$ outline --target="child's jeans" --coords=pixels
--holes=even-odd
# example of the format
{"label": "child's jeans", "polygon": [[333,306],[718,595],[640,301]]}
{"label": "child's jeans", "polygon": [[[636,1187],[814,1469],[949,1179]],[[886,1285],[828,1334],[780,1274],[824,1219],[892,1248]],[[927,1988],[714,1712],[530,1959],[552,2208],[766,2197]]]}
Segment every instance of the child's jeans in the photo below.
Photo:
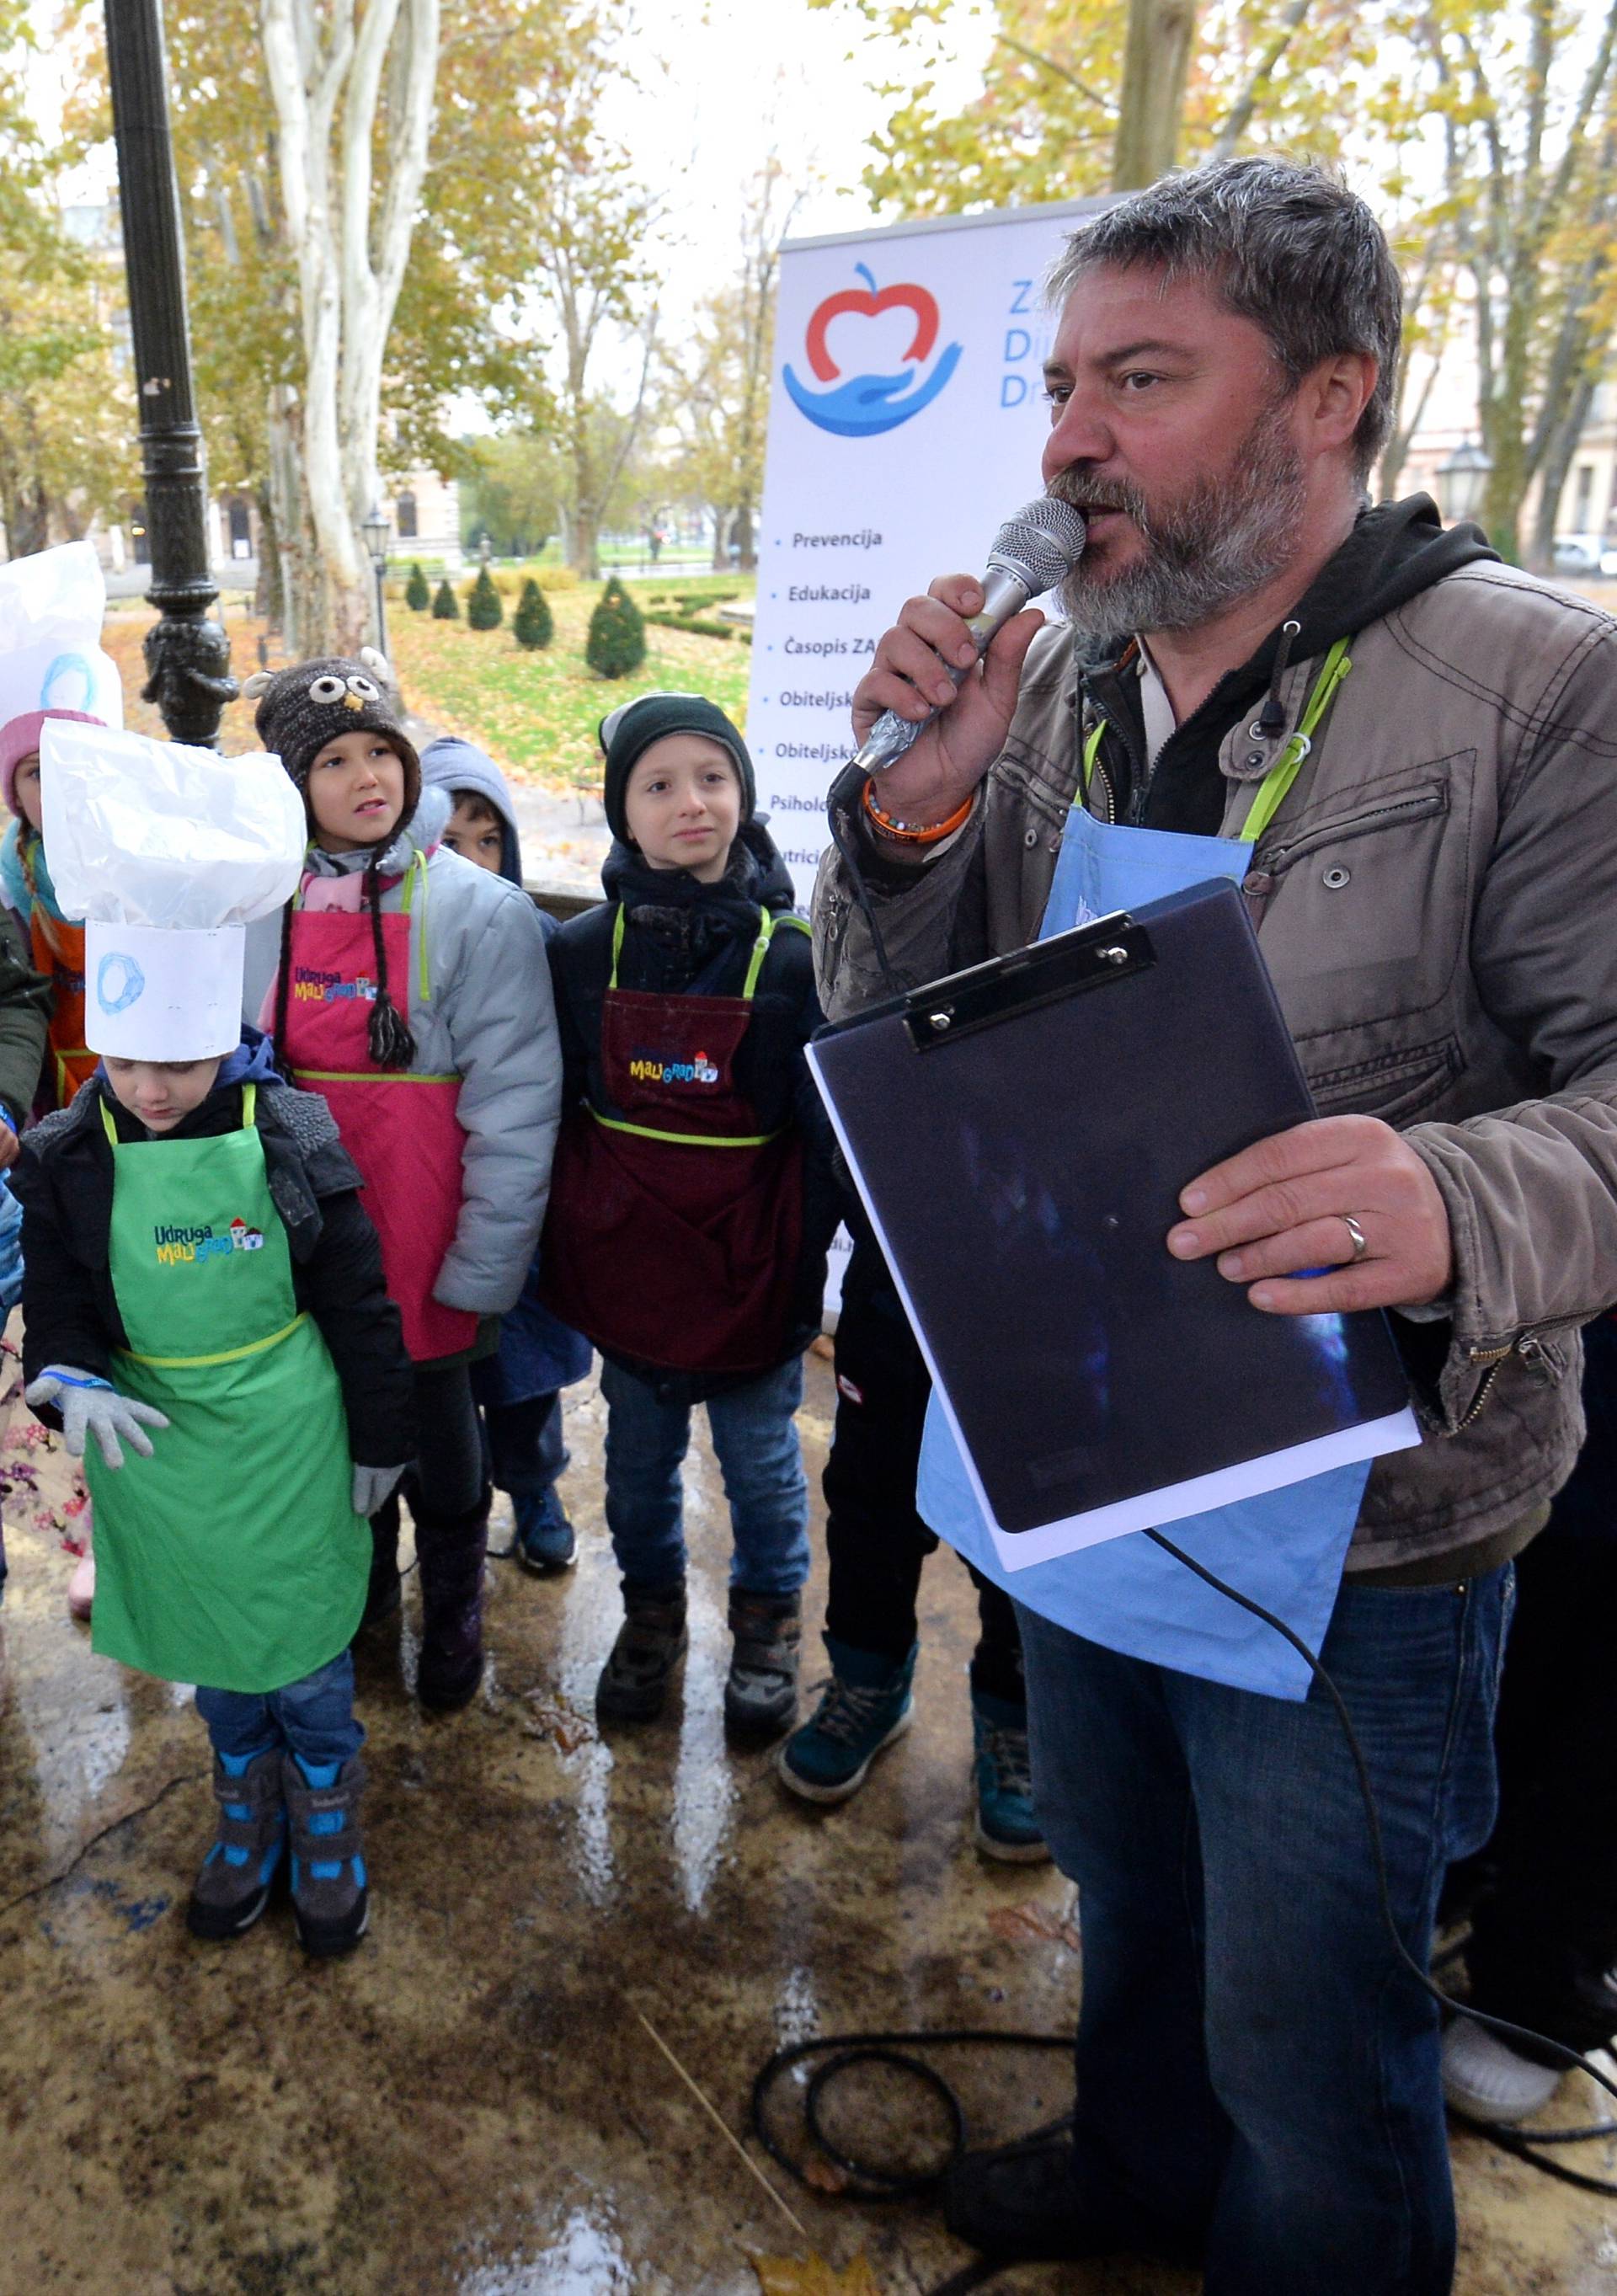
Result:
{"label": "child's jeans", "polygon": [[[731,1511],[734,1541],[730,1584],[751,1594],[781,1596],[798,1593],[809,1568],[808,1489],[793,1415],[801,1401],[802,1359],[796,1357],[769,1374],[710,1398],[704,1406]],[[680,1470],[690,1440],[690,1408],[661,1403],[644,1382],[605,1361],[601,1388],[610,1408],[605,1450],[606,1516],[617,1561],[627,1587],[646,1589],[672,1586],[685,1574]]]}
{"label": "child's jeans", "polygon": [[306,1766],[341,1765],[359,1751],[366,1734],[353,1713],[354,1664],[348,1649],[309,1675],[271,1693],[253,1694],[198,1686],[195,1706],[207,1726],[216,1755],[246,1758],[280,1745],[301,1758]]}
{"label": "child's jeans", "polygon": [[560,1393],[554,1390],[507,1404],[484,1404],[482,1414],[487,1439],[488,1480],[513,1497],[541,1497],[554,1487],[569,1461],[563,1438]]}

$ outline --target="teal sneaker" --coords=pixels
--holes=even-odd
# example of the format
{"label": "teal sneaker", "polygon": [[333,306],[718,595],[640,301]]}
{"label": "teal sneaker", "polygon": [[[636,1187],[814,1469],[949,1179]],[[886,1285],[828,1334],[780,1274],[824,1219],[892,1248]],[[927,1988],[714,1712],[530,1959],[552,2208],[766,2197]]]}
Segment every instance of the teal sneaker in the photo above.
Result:
{"label": "teal sneaker", "polygon": [[1028,1864],[1049,1862],[1051,1855],[1033,1813],[1026,1706],[973,1692],[974,1839],[983,1855],[1000,1862]]}
{"label": "teal sneaker", "polygon": [[841,1803],[858,1791],[875,1756],[907,1731],[914,1718],[912,1684],[916,1646],[897,1665],[884,1655],[859,1651],[828,1635],[824,1639],[834,1669],[813,1718],[787,1739],[776,1759],[781,1783],[800,1798],[820,1804]]}

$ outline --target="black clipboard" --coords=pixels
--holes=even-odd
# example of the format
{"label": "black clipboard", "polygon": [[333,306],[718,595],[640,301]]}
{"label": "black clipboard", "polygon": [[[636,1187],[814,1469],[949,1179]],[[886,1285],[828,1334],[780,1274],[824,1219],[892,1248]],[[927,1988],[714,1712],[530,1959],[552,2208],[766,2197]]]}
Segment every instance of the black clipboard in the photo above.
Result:
{"label": "black clipboard", "polygon": [[1262,1315],[1210,1262],[1179,1263],[1164,1248],[1181,1189],[1198,1171],[1316,1113],[1241,894],[1224,879],[1088,924],[940,980],[819,1033],[808,1056],[1005,1561],[1012,1568],[1123,1532],[1165,1522],[1418,1440],[1400,1361],[1382,1314],[1285,1317]]}

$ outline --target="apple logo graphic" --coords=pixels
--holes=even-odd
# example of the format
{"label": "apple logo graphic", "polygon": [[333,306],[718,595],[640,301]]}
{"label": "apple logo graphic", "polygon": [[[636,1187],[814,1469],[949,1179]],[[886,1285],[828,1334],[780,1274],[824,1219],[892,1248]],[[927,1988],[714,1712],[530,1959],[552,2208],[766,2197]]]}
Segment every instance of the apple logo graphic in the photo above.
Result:
{"label": "apple logo graphic", "polygon": [[[962,353],[959,343],[948,345],[925,379],[921,373],[936,343],[940,322],[937,302],[929,291],[911,282],[879,289],[872,272],[862,263],[854,267],[866,287],[841,291],[824,299],[811,315],[805,332],[804,346],[809,368],[818,381],[833,388],[812,390],[788,365],[782,374],[787,391],[799,410],[819,428],[841,437],[866,439],[894,429],[932,403],[950,381]],[[827,333],[833,320],[849,315],[874,318],[891,308],[911,312],[915,324],[901,371],[896,374],[860,374],[844,378],[828,347]]]}

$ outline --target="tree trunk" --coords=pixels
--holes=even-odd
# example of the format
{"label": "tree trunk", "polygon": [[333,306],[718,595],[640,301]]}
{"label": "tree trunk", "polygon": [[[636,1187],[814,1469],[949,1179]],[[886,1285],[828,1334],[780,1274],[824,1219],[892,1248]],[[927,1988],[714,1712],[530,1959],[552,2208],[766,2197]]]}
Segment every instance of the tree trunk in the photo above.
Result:
{"label": "tree trunk", "polygon": [[1122,85],[1111,187],[1119,192],[1147,186],[1170,169],[1176,160],[1195,20],[1195,0],[1129,0]]}
{"label": "tree trunk", "polygon": [[[305,369],[295,443],[288,425],[275,508],[283,559],[291,559],[287,635],[298,647],[355,654],[371,635],[371,582],[358,528],[380,490],[377,465],[382,365],[402,280],[427,156],[439,35],[439,0],[369,0],[356,26],[354,0],[316,10],[312,0],[261,0],[261,37],[279,132],[278,157],[286,235],[297,266]],[[396,35],[403,47],[393,56],[385,121],[378,127],[384,74]],[[385,168],[380,200],[373,198],[377,156]]]}
{"label": "tree trunk", "polygon": [[[1574,390],[1563,418],[1553,431],[1540,466],[1541,480],[1528,562],[1532,570],[1547,573],[1552,568],[1556,522],[1561,500],[1593,402],[1597,381],[1593,374],[1586,374]],[[1602,506],[1597,530],[1605,537],[1605,509]]]}

